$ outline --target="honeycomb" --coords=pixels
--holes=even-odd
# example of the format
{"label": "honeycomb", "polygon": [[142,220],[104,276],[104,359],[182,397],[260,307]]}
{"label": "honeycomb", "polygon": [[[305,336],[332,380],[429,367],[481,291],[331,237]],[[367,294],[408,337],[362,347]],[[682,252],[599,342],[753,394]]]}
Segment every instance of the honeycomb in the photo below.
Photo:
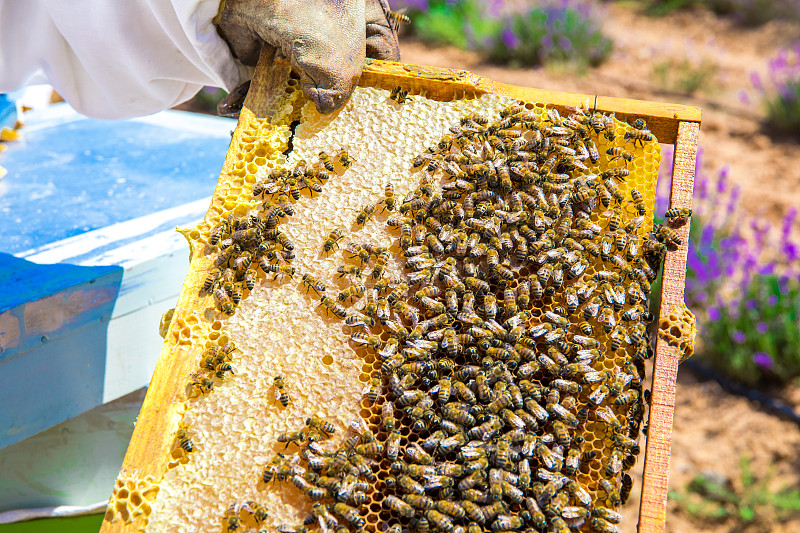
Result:
{"label": "honeycomb", "polygon": [[671,346],[679,348],[679,364],[688,359],[693,355],[696,332],[696,319],[693,313],[689,310],[684,302],[677,308],[671,309],[667,316],[660,318],[659,323],[658,336]]}
{"label": "honeycomb", "polygon": [[[661,148],[651,135],[637,142],[625,137],[640,130],[584,109],[586,139],[596,144],[598,159],[579,155],[560,118],[540,104],[522,103],[492,94],[440,103],[414,94],[402,105],[378,88],[357,88],[347,105],[332,115],[319,115],[290,79],[271,104],[270,121],[256,118],[245,108],[233,143],[238,146],[230,173],[221,179],[207,217],[197,228],[186,230],[201,276],[186,283],[199,293],[194,312],[175,312],[165,333],[177,356],[201,360],[210,347],[236,344],[230,372],[207,376],[213,387],[189,376],[181,424],[193,446],[190,453],[176,443],[145,529],[152,531],[218,531],[253,528],[300,532],[308,528],[361,530],[464,531],[544,528],[567,531],[571,527],[613,532],[619,519],[615,511],[631,487],[626,471],[635,463],[642,412],[643,360],[651,355],[643,315],[658,254],[647,254]],[[478,150],[513,152],[546,139],[555,159],[532,160],[538,179],[516,170],[488,172],[457,140],[479,134]],[[524,114],[525,128],[501,126],[506,118]],[[639,291],[617,291],[626,276]],[[474,216],[458,215],[472,196]],[[600,175],[613,167],[628,170],[628,175]],[[336,484],[326,491],[319,473]],[[455,446],[451,437],[461,434],[465,441]],[[538,242],[543,235],[561,246]],[[516,131],[502,138],[494,134],[509,129]],[[571,293],[582,283],[579,301]],[[542,183],[540,201],[533,192]]]}
{"label": "honeycomb", "polygon": [[159,486],[152,477],[148,476],[142,479],[130,478],[117,478],[105,515],[105,520],[112,521],[121,520],[127,524],[138,522],[142,529],[147,523],[148,517],[151,512],[152,504],[158,494]]}

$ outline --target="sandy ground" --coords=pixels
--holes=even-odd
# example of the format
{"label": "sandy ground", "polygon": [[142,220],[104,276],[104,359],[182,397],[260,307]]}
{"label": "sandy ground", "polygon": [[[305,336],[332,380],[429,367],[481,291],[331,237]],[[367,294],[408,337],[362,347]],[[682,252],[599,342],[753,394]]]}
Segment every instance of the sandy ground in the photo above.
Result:
{"label": "sandy ground", "polygon": [[[405,62],[464,69],[507,83],[540,88],[696,105],[704,109],[700,140],[707,170],[714,170],[729,164],[731,179],[742,187],[742,208],[777,220],[788,206],[800,206],[800,141],[770,135],[763,127],[763,111],[755,104],[747,105],[740,100],[740,90],[750,88],[750,72],[765,73],[768,59],[800,36],[800,23],[774,22],[756,29],[744,29],[704,11],[679,13],[656,19],[640,16],[628,6],[608,5],[603,29],[615,42],[615,51],[607,63],[582,75],[560,69],[512,69],[485,63],[478,55],[452,48],[434,48],[408,37],[401,41],[402,58]],[[743,456],[749,457],[756,477],[771,476],[770,488],[774,491],[787,486],[800,487],[800,427],[766,413],[745,399],[728,395],[714,383],[700,381],[687,371],[680,372],[673,438],[670,488],[681,489],[700,472],[728,479],[735,489],[741,489],[739,462]],[[800,532],[800,514],[781,521],[767,512],[747,528],[732,520],[715,523],[698,521],[670,501],[667,531],[676,533],[753,531]],[[668,57],[684,57],[699,62],[704,58],[716,67],[718,73],[711,84],[693,96],[683,94],[673,86],[665,89],[657,84],[652,67]],[[639,501],[634,495],[625,507],[624,532],[634,532]],[[797,400],[800,407],[800,394],[791,394]]]}

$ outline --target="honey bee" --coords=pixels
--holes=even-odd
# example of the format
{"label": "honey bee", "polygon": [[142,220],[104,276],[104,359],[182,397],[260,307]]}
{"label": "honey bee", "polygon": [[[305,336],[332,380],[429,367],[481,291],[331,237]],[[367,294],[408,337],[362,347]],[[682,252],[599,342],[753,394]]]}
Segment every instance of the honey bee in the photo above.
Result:
{"label": "honey bee", "polygon": [[408,24],[412,21],[405,13],[399,12],[389,10],[386,14],[387,21],[394,27],[395,32],[399,31],[400,24]]}
{"label": "honey bee", "polygon": [[347,505],[341,502],[338,502],[334,504],[332,509],[335,514],[343,518],[355,527],[360,528],[365,525],[365,520],[360,515],[358,509]]}
{"label": "honey bee", "polygon": [[369,335],[360,332],[356,332],[351,335],[351,339],[358,344],[367,345],[373,349],[377,351],[381,346],[381,341],[380,337],[373,335]]}
{"label": "honey bee", "polygon": [[306,425],[310,428],[315,429],[323,433],[327,436],[336,432],[335,426],[331,423],[319,417],[314,416],[307,418]]}
{"label": "honey bee", "polygon": [[601,488],[607,495],[609,499],[614,507],[619,507],[621,504],[621,500],[620,495],[615,486],[612,482],[604,478],[599,479],[599,484]]}
{"label": "honey bee", "polygon": [[388,509],[398,514],[399,516],[409,518],[413,517],[415,513],[414,508],[404,501],[397,497],[392,495],[387,495],[383,501],[383,505]]}
{"label": "honey bee", "polygon": [[241,523],[239,516],[238,506],[235,502],[228,507],[225,514],[224,521],[226,527],[226,531],[228,532],[237,530],[240,527]]}
{"label": "honey bee", "polygon": [[630,475],[624,472],[621,479],[621,487],[618,500],[619,500],[620,504],[625,504],[629,498],[633,485],[633,481]]}
{"label": "honey bee", "polygon": [[612,147],[607,149],[607,155],[614,156],[608,160],[613,161],[620,158],[627,162],[631,162],[633,160],[634,154],[625,150],[624,148],[618,147]]}
{"label": "honey bee", "polygon": [[320,151],[318,155],[320,161],[323,165],[327,171],[332,172],[334,171],[334,164],[332,160],[328,154],[324,151]]}
{"label": "honey bee", "polygon": [[260,524],[268,518],[269,514],[268,509],[262,505],[257,503],[253,501],[249,501],[241,506],[241,510],[246,512],[253,516],[254,521],[258,524]]}
{"label": "honey bee", "polygon": [[201,376],[197,373],[193,373],[190,377],[190,379],[186,386],[186,391],[187,397],[192,398],[196,397],[209,392],[213,389],[214,384],[212,380]]}
{"label": "honey bee", "polygon": [[186,452],[189,453],[193,452],[193,444],[191,439],[188,435],[188,431],[181,421],[179,428],[175,433],[175,436],[179,446],[181,448]]}
{"label": "honey bee", "polygon": [[664,214],[664,218],[671,224],[679,222],[685,222],[692,214],[692,209],[688,208],[671,208]]}
{"label": "honey bee", "polygon": [[626,145],[632,139],[635,147],[637,141],[643,146],[645,141],[649,142],[654,140],[653,135],[647,130],[637,130],[631,131],[625,133],[624,137],[626,141]]}
{"label": "honey bee", "polygon": [[348,153],[345,149],[342,149],[339,156],[339,160],[341,164],[344,168],[349,168],[351,165],[355,160],[350,157]]}
{"label": "honey bee", "polygon": [[337,228],[331,232],[323,245],[323,249],[326,253],[330,253],[334,249],[338,249],[338,243],[343,239],[343,233],[341,229]]}
{"label": "honey bee", "polygon": [[280,466],[286,457],[282,454],[278,452],[264,470],[262,474],[262,479],[264,483],[268,483],[274,479],[276,473],[279,466]]}
{"label": "honey bee", "polygon": [[229,297],[226,291],[222,288],[218,288],[213,291],[213,295],[216,303],[220,310],[224,313],[230,316],[235,312],[235,306],[233,302]]}
{"label": "honey bee", "polygon": [[384,192],[384,197],[383,202],[384,206],[384,210],[393,211],[395,210],[397,205],[397,201],[394,190],[394,185],[390,182],[385,185]]}
{"label": "honey bee", "polygon": [[285,385],[284,378],[279,375],[274,377],[273,383],[275,388],[275,399],[281,403],[284,407],[288,406],[290,399],[288,394],[285,389]]}
{"label": "honey bee", "polygon": [[269,272],[275,274],[273,281],[278,279],[278,277],[288,276],[289,278],[293,278],[295,271],[294,267],[287,265],[267,265],[261,264],[262,269],[265,273]]}
{"label": "honey bee", "polygon": [[682,240],[675,230],[667,226],[655,225],[654,232],[656,236],[662,243],[674,245],[678,246],[682,244]]}
{"label": "honey bee", "polygon": [[320,305],[325,307],[326,313],[330,313],[337,317],[337,318],[344,319],[347,317],[347,312],[345,308],[340,304],[335,301],[329,297],[323,297],[320,301]]}
{"label": "honey bee", "polygon": [[[408,101],[413,100],[413,98],[408,97],[408,90],[404,90],[401,86],[397,86],[391,90],[390,99],[400,104],[406,103]],[[394,13],[393,11],[389,13]],[[401,15],[404,17],[406,15]]]}
{"label": "honey bee", "polygon": [[620,181],[624,181],[624,178],[629,175],[630,171],[624,168],[620,167],[616,167],[606,171],[601,174],[601,178],[606,180],[612,177]]}
{"label": "honey bee", "polygon": [[362,226],[371,218],[374,213],[375,209],[375,204],[369,204],[364,206],[361,211],[357,214],[356,219],[356,225]]}
{"label": "honey bee", "polygon": [[203,285],[203,289],[206,293],[210,293],[214,288],[218,280],[222,277],[223,271],[218,267],[214,267],[211,271],[205,280]]}

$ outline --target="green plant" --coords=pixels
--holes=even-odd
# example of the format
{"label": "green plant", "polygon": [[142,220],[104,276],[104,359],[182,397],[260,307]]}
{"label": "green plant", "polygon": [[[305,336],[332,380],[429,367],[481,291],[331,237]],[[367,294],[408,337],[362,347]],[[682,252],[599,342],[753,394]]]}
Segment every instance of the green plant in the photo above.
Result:
{"label": "green plant", "polygon": [[600,64],[611,53],[612,41],[602,34],[597,10],[592,3],[585,0],[544,0],[533,5],[497,0],[489,2],[478,0],[432,0],[428,2],[407,2],[407,6],[412,8],[412,28],[421,39],[431,42],[447,44],[484,53],[490,60],[516,66],[538,65],[550,63],[567,63],[580,67]]}
{"label": "green plant", "polygon": [[800,18],[800,8],[795,0],[641,0],[647,13],[654,16],[663,16],[678,10],[704,6],[720,15],[729,16],[741,24],[748,26],[757,26],[777,18]]}
{"label": "green plant", "polygon": [[712,60],[706,59],[695,61],[685,58],[679,60],[672,58],[656,63],[653,67],[653,75],[657,83],[664,88],[690,95],[702,90],[706,91],[712,88],[715,82],[720,67]]}
{"label": "green plant", "polygon": [[770,515],[779,520],[785,519],[793,514],[800,513],[800,490],[786,487],[774,492],[769,488],[775,473],[772,468],[767,475],[759,479],[755,477],[752,471],[749,457],[743,456],[739,463],[741,488],[735,488],[732,483],[718,479],[714,476],[699,473],[680,491],[671,490],[668,496],[690,515],[703,520],[722,520],[731,519],[742,525],[746,525],[760,522]]}

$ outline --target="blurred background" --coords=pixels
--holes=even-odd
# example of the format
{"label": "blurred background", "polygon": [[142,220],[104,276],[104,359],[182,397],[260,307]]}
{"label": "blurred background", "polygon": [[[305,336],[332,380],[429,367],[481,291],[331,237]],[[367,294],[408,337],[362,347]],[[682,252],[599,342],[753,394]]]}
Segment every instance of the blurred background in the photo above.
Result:
{"label": "blurred background", "polygon": [[[800,347],[800,103],[800,1],[796,0],[504,0],[390,0],[391,9],[405,13],[412,21],[401,27],[402,61],[468,70],[502,82],[536,88],[694,105],[703,108],[687,276],[686,303],[699,319],[696,355],[680,367],[672,448],[668,532],[800,532]],[[208,87],[177,109],[212,114],[225,91]],[[664,145],[656,213],[666,212],[671,174],[672,148]],[[623,531],[635,532],[641,465],[632,497],[624,509]],[[130,437],[132,419],[103,414],[120,444]],[[142,389],[120,399],[119,414],[142,402]],[[102,515],[93,515],[74,526],[81,530],[97,530]],[[35,531],[27,525],[0,526],[0,531]]]}

